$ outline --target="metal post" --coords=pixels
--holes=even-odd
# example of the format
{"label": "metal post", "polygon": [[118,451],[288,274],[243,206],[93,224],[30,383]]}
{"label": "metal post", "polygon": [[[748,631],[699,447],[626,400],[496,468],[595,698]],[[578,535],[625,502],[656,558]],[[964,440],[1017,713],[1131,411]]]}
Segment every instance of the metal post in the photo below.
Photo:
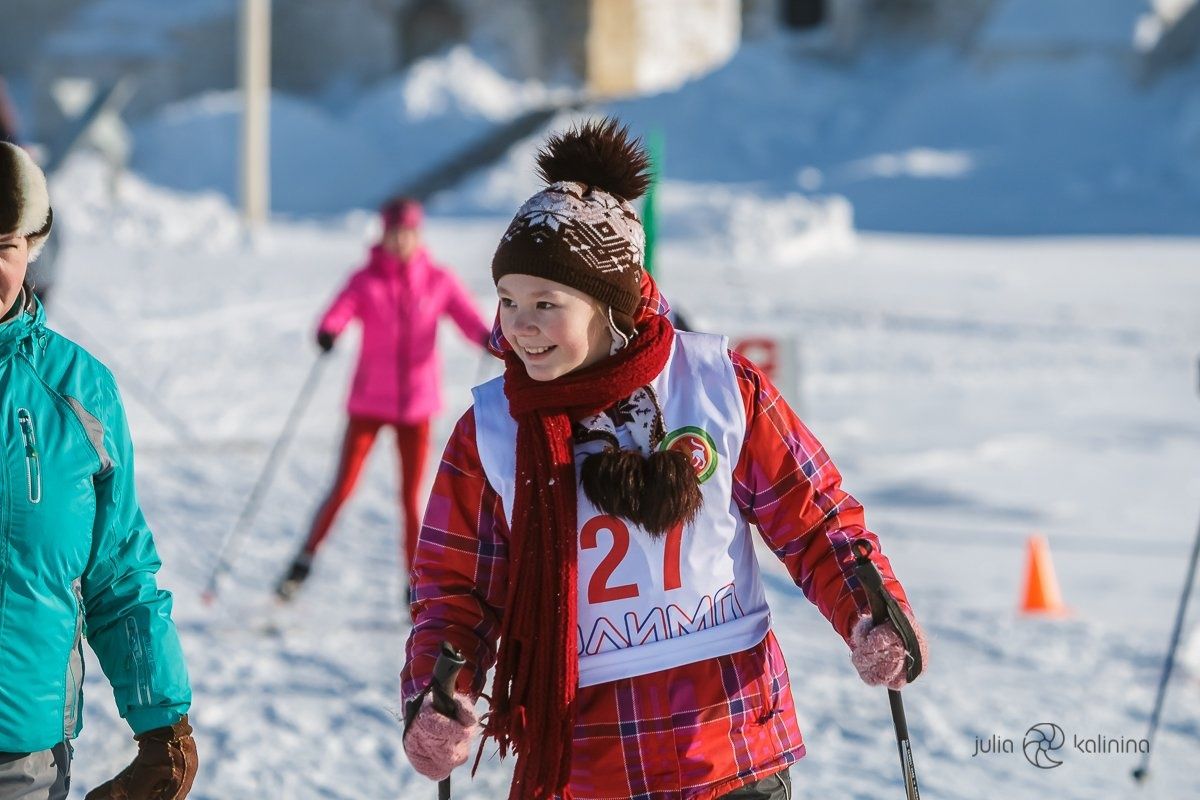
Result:
{"label": "metal post", "polygon": [[239,73],[244,105],[241,130],[240,184],[243,219],[249,228],[256,228],[266,221],[269,211],[269,117],[270,95],[270,36],[271,0],[242,0],[239,29],[240,47]]}

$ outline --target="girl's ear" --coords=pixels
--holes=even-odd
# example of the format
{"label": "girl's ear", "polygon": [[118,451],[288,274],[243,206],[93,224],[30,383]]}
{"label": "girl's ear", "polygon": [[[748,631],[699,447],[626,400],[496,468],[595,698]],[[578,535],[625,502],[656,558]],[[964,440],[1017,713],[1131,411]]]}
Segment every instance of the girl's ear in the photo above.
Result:
{"label": "girl's ear", "polygon": [[609,307],[597,301],[593,301],[593,308],[595,312],[592,323],[596,327],[597,333],[604,345],[607,353],[611,355],[626,344],[628,340],[618,331],[614,329],[610,318]]}

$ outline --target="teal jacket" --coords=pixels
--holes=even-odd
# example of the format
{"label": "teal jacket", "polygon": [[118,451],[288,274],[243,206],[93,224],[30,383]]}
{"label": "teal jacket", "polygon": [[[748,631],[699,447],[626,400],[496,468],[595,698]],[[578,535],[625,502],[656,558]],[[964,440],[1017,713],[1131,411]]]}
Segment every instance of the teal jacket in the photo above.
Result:
{"label": "teal jacket", "polygon": [[35,752],[76,736],[82,727],[83,637],[87,639],[112,686],[119,712],[135,733],[175,723],[189,710],[191,694],[180,643],[171,616],[171,595],[155,585],[160,559],[135,494],[133,452],[123,407],[112,374],[82,348],[45,327],[43,310],[36,300],[17,317],[0,325],[0,728],[0,752]]}

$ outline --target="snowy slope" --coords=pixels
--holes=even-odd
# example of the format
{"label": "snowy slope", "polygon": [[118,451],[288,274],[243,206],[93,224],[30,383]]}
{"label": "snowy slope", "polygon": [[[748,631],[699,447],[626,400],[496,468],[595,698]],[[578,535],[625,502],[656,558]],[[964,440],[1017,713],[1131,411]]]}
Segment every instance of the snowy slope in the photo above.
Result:
{"label": "snowy slope", "polygon": [[[837,460],[902,577],[932,638],[933,666],[905,695],[922,787],[929,798],[1056,797],[1064,800],[1129,797],[1134,755],[1065,753],[1062,768],[1038,771],[1020,756],[1021,736],[1034,722],[1055,721],[1071,735],[1142,736],[1200,503],[1200,399],[1196,394],[1200,242],[1186,239],[1004,239],[855,235],[836,202],[818,208],[754,188],[667,182],[661,257],[663,289],[707,330],[753,325],[802,337],[804,415]],[[193,715],[203,766],[193,797],[200,799],[434,797],[435,788],[410,770],[399,745],[397,678],[407,623],[400,608],[393,454],[381,445],[295,608],[273,612],[268,590],[296,546],[333,467],[354,337],[339,342],[291,453],[214,611],[199,604],[199,590],[314,357],[310,326],[371,235],[367,216],[275,225],[246,246],[230,209],[217,198],[175,196],[126,178],[118,204],[105,202],[95,166],[77,159],[52,187],[66,232],[61,292],[50,322],[107,359],[124,387],[138,450],[141,500],[159,542],[197,692]],[[897,798],[902,793],[884,693],[861,686],[829,626],[772,564],[768,591],[792,674],[810,755],[792,771],[801,797]],[[1145,798],[1194,798],[1200,785],[1191,765],[1200,735],[1200,686],[1186,678],[1173,685]],[[512,210],[496,215],[434,215],[428,231],[432,250],[457,270],[481,304],[491,303],[487,263]],[[92,661],[73,798],[118,771],[134,748]],[[1072,619],[1051,622],[1015,616],[1025,535],[1047,534]],[[453,331],[445,332],[443,353],[451,408],[438,419],[435,439],[442,441],[486,365]],[[456,773],[456,798],[496,798],[507,787],[507,767],[486,758],[474,781]],[[1015,738],[1017,753],[973,757],[976,736]],[[183,441],[151,411],[149,397],[183,420],[198,441]]]}
{"label": "snowy slope", "polygon": [[[1144,3],[1103,3],[1105,13],[1085,13],[1083,2],[1002,4],[976,44],[963,50],[875,48],[848,65],[801,56],[786,36],[745,44],[727,65],[674,91],[612,103],[593,110],[617,113],[640,133],[658,130],[666,142],[666,175],[677,181],[742,184],[774,197],[795,193],[845,196],[853,203],[861,230],[994,235],[1081,234],[1196,234],[1200,223],[1200,61],[1170,73],[1150,87],[1138,84],[1133,58],[1133,21]],[[427,61],[359,98],[326,109],[301,99],[277,96],[272,125],[275,209],[285,213],[326,214],[371,205],[501,122],[564,95],[566,90],[508,80],[463,48]],[[236,94],[187,100],[136,127],[133,167],[161,185],[188,190],[213,189],[235,196]],[[501,214],[526,195],[497,190],[527,177],[506,162],[474,183],[492,186],[490,193],[454,192],[449,204]],[[1040,31],[1021,10],[1031,5],[1043,8],[1037,18],[1053,21],[1064,51],[1041,51],[1045,35],[1027,47],[1019,32]]]}
{"label": "snowy slope", "polygon": [[[277,212],[293,214],[330,214],[358,207],[373,207],[405,185],[488,134],[496,126],[528,110],[563,100],[568,91],[537,83],[508,80],[462,45],[437,58],[423,60],[401,75],[383,82],[347,103],[330,107],[278,92],[273,95],[270,115],[272,206]],[[135,144],[130,167],[151,181],[183,191],[212,190],[236,198],[241,92],[210,93],[175,103],[133,129]]]}
{"label": "snowy slope", "polygon": [[794,58],[785,39],[744,48],[727,67],[675,93],[616,104],[613,109],[640,130],[660,129],[667,140],[667,174],[682,180],[751,182],[773,194],[802,189],[846,196],[854,206],[859,228],[869,230],[997,235],[1149,233],[1195,234],[1198,217],[1191,211],[1200,197],[1196,104],[1200,102],[1195,64],[1148,88],[1136,85],[1129,62],[1086,50],[1076,57],[983,64],[958,51],[870,52],[853,65],[841,66]]}

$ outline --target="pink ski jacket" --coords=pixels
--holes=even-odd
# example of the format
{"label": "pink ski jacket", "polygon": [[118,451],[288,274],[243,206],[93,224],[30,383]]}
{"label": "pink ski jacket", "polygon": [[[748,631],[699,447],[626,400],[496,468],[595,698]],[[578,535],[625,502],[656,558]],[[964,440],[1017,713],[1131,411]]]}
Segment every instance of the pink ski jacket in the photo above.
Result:
{"label": "pink ski jacket", "polygon": [[436,352],[437,321],[447,314],[468,339],[485,347],[490,332],[465,289],[451,272],[433,264],[423,247],[405,264],[376,245],[371,251],[367,264],[353,274],[320,320],[318,330],[337,336],[355,318],[362,324],[362,338],[358,364],[347,404],[349,415],[410,425],[428,419],[441,410],[440,367]]}

